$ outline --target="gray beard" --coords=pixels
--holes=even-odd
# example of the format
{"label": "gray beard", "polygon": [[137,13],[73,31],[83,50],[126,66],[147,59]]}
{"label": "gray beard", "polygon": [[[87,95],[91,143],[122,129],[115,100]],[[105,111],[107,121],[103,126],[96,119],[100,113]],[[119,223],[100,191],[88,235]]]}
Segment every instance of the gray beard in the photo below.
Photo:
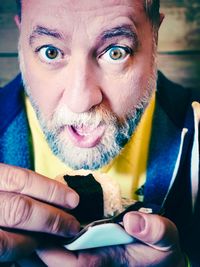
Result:
{"label": "gray beard", "polygon": [[94,170],[106,165],[119,154],[121,150],[127,143],[131,137],[140,120],[144,110],[144,108],[138,108],[135,112],[133,117],[127,118],[123,124],[119,124],[116,120],[112,120],[112,124],[106,124],[107,128],[105,133],[101,140],[95,147],[89,148],[80,148],[75,146],[71,143],[66,141],[65,135],[62,139],[62,134],[55,130],[49,130],[46,123],[42,119],[38,112],[38,116],[39,120],[47,141],[53,153],[65,163],[69,166],[74,169],[87,169]]}

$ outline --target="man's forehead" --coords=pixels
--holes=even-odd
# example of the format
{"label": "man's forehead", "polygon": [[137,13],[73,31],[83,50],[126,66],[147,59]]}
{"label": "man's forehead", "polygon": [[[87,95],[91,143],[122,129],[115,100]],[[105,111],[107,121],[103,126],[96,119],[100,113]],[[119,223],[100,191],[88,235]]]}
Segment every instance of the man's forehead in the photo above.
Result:
{"label": "man's forehead", "polygon": [[139,24],[139,20],[142,23],[146,17],[144,10],[143,1],[139,0],[101,0],[97,1],[85,0],[59,0],[55,1],[51,0],[31,0],[27,1],[23,0],[22,21],[24,16],[26,19],[25,24],[30,23],[33,29],[36,25],[33,24],[44,24],[48,25],[52,28],[54,28],[53,25],[57,28],[65,28],[65,31],[69,30],[69,24],[70,22],[70,27],[73,31],[73,26],[77,24],[84,24],[88,26],[92,24],[93,30],[97,24],[99,29],[99,24],[102,24],[102,28],[110,24],[115,24],[115,22],[121,24],[129,23],[128,20],[130,20],[135,25]]}
{"label": "man's forehead", "polygon": [[31,0],[27,1],[23,0],[22,3],[23,8],[28,8],[40,6],[46,6],[47,9],[52,7],[65,11],[65,9],[68,11],[87,11],[94,10],[100,8],[104,8],[109,7],[113,8],[118,6],[129,7],[141,8],[145,5],[143,5],[144,0],[100,0],[96,1],[86,0],[72,0],[74,1],[68,0],[56,0],[58,1],[50,0]]}

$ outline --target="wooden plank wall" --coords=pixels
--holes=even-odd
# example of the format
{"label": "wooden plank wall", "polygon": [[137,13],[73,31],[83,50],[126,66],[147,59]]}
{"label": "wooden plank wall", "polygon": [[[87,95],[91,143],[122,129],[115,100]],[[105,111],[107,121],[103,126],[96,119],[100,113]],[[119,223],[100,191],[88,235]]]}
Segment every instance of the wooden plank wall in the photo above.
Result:
{"label": "wooden plank wall", "polygon": [[[161,0],[161,10],[165,15],[164,21],[160,29],[159,40],[159,67],[169,78],[186,86],[194,86],[200,88],[200,0]],[[0,1],[0,86],[2,86],[18,73],[17,46],[18,33],[13,20],[13,17],[16,11],[15,2],[14,0],[9,0],[5,1]]]}

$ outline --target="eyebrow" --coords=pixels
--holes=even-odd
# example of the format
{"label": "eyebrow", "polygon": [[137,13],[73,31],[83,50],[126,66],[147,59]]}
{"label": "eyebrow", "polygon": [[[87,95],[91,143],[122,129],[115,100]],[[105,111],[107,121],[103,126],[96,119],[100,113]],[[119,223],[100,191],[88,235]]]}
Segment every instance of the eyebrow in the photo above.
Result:
{"label": "eyebrow", "polygon": [[[125,37],[129,39],[137,46],[138,44],[138,38],[136,34],[132,28],[131,25],[121,25],[123,26],[118,26],[111,29],[106,30],[102,32],[98,38],[98,40],[101,44],[102,43],[106,42],[106,40],[111,39],[117,37]],[[31,46],[34,40],[34,39],[40,36],[49,36],[59,40],[63,39],[63,35],[58,31],[54,29],[50,29],[42,26],[37,25],[34,29],[29,38],[29,43]]]}
{"label": "eyebrow", "polygon": [[42,26],[37,25],[34,29],[29,38],[29,44],[31,45],[33,43],[34,39],[40,36],[48,36],[61,40],[59,39],[63,39],[63,37],[61,33],[56,30],[47,28]]}
{"label": "eyebrow", "polygon": [[132,28],[131,25],[123,25],[121,26],[115,27],[111,29],[105,31],[100,35],[100,39],[103,43],[104,42],[108,39],[111,39],[117,37],[124,37],[129,39],[136,45],[138,45],[138,38],[135,32]]}

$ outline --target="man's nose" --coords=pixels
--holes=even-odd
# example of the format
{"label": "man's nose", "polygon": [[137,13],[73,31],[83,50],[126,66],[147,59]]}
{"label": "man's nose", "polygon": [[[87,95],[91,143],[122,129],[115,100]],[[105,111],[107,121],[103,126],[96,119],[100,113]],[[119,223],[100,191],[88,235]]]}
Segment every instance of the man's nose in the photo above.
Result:
{"label": "man's nose", "polygon": [[94,66],[89,62],[84,62],[79,59],[78,62],[70,62],[67,68],[65,87],[62,99],[64,102],[72,112],[81,113],[89,111],[93,107],[97,106],[101,103],[103,98],[101,89],[98,83],[97,73],[95,73]]}

